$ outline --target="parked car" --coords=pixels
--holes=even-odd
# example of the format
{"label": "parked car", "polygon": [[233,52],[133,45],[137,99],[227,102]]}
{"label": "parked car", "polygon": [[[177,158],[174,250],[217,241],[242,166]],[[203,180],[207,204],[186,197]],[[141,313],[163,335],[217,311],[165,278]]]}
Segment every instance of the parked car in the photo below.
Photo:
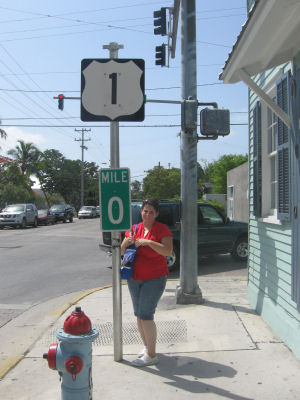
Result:
{"label": "parked car", "polygon": [[49,210],[50,214],[54,215],[57,223],[57,221],[63,221],[61,222],[66,223],[68,219],[70,221],[68,222],[73,222],[74,212],[73,208],[70,205],[66,204],[55,204],[57,205],[52,205]]}
{"label": "parked car", "polygon": [[78,219],[87,218],[96,218],[97,216],[96,207],[94,206],[82,206],[79,211],[78,214]]}
{"label": "parked car", "polygon": [[[246,261],[248,256],[248,223],[233,221],[226,217],[215,207],[206,203],[198,203],[198,255],[210,255],[231,253],[234,259],[242,261]],[[156,220],[167,225],[173,234],[173,255],[167,258],[169,270],[175,269],[179,266],[180,258],[180,202],[167,202],[161,201],[159,205],[159,215]],[[142,202],[136,202],[131,204],[132,218],[132,224],[141,222],[141,215],[140,213]],[[103,232],[103,244],[111,246],[111,232]],[[121,234],[123,239],[124,233]]]}
{"label": "parked car", "polygon": [[10,226],[17,227],[26,228],[27,225],[31,225],[37,228],[38,220],[38,212],[36,206],[33,204],[12,204],[4,208],[0,214],[0,228],[3,228],[5,226]]}
{"label": "parked car", "polygon": [[52,225],[56,223],[56,219],[55,215],[51,214],[49,210],[47,209],[41,209],[43,210],[38,210],[38,225],[47,225],[52,224]]}

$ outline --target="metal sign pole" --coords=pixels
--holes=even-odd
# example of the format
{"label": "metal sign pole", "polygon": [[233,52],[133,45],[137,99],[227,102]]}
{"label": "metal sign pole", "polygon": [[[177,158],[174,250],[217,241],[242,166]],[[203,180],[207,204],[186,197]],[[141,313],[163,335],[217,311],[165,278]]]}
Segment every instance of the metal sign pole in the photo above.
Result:
{"label": "metal sign pole", "polygon": [[[122,326],[122,297],[121,288],[120,265],[120,232],[116,231],[112,231],[112,260],[113,282],[113,330],[114,352],[114,360],[118,361],[122,360],[123,356]],[[110,159],[111,161],[110,168],[120,168],[119,145],[119,122],[112,121],[110,124]],[[114,59],[118,58],[118,50],[125,47],[112,41],[109,45],[104,45],[102,49],[108,49],[110,53],[110,58]]]}
{"label": "metal sign pole", "polygon": [[180,282],[176,292],[177,304],[198,304],[203,302],[201,290],[198,285],[197,276],[198,265],[197,250],[197,214],[197,104],[186,101],[189,100],[197,100],[196,53],[196,7],[195,0],[182,0],[181,4],[182,16],[181,20],[182,26],[182,96],[183,100],[182,115],[181,144],[181,195],[182,203],[180,257]]}

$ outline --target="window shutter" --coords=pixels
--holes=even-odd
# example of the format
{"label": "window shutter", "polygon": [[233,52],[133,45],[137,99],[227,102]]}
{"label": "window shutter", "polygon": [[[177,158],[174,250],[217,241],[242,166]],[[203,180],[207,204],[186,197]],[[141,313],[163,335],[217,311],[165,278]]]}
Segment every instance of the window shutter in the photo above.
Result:
{"label": "window shutter", "polygon": [[[290,221],[290,159],[289,155],[290,151],[290,136],[288,127],[277,117],[277,178],[278,184],[277,209],[279,221]],[[277,82],[277,104],[289,115],[290,78],[290,74],[288,73],[282,76]]]}
{"label": "window shutter", "polygon": [[253,112],[253,144],[254,142],[253,151],[253,210],[253,214],[257,217],[261,217],[262,204],[262,193],[261,189],[262,183],[261,154],[261,105],[260,101],[257,101],[254,107]]}
{"label": "window shutter", "polygon": [[292,298],[300,308],[300,265],[299,261],[300,255],[300,248],[299,244],[300,236],[300,214],[299,216],[300,208],[299,206],[300,202],[300,156],[299,152],[300,146],[300,131],[298,122],[300,117],[300,68],[296,72],[294,81],[292,86],[294,90],[291,90],[292,93],[291,98],[291,109],[292,121],[290,154],[291,158],[291,189],[292,207],[291,211],[292,231]]}

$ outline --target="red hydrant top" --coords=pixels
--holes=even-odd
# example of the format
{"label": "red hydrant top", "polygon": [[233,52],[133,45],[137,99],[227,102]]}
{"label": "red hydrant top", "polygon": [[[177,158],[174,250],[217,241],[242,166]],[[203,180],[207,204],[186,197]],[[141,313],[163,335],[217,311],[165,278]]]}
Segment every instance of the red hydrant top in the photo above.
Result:
{"label": "red hydrant top", "polygon": [[92,329],[91,322],[89,318],[85,315],[83,311],[81,311],[81,307],[77,307],[76,306],[75,311],[72,312],[70,316],[68,316],[64,323],[64,327],[63,328],[64,332],[69,334],[76,335],[84,335],[90,333]]}

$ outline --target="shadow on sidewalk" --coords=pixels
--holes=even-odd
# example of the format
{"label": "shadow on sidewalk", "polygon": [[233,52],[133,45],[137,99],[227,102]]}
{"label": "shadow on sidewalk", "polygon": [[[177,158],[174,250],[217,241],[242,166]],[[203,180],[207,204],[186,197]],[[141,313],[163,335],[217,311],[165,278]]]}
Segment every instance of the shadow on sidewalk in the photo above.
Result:
{"label": "shadow on sidewalk", "polygon": [[[152,367],[144,367],[142,370],[149,373],[163,377],[169,381],[164,382],[166,384],[182,390],[193,393],[213,393],[226,398],[234,400],[253,400],[253,399],[236,394],[216,386],[200,381],[200,379],[232,378],[236,375],[237,371],[232,367],[222,364],[211,362],[194,357],[186,356],[171,356],[163,354],[159,354],[159,364],[156,365],[155,369]],[[128,362],[124,361],[125,364],[132,365]]]}
{"label": "shadow on sidewalk", "polygon": [[239,305],[234,305],[230,303],[218,302],[211,301],[206,299],[202,305],[203,306],[214,308],[220,308],[224,310],[229,311],[241,312],[254,315],[258,315],[256,311],[250,308]]}

